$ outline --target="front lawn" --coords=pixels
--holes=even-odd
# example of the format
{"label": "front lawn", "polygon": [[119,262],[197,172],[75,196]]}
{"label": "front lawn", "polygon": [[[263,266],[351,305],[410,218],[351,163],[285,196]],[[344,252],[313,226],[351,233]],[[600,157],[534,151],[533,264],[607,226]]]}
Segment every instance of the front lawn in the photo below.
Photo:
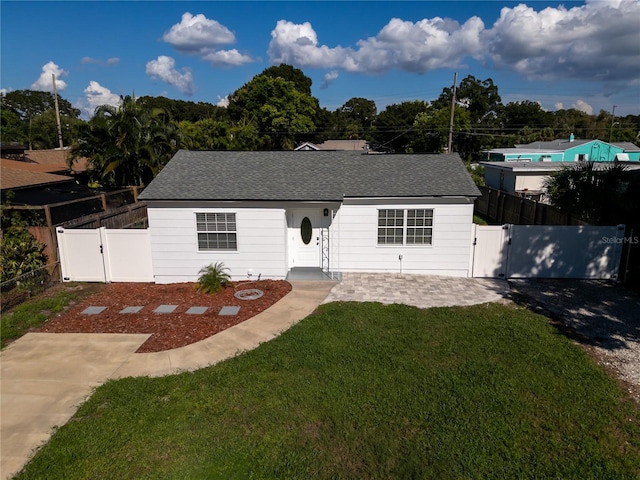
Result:
{"label": "front lawn", "polygon": [[19,338],[31,330],[39,328],[49,319],[102,288],[104,284],[78,283],[70,283],[58,284],[48,291],[27,300],[18,306],[7,312],[3,312],[0,321],[0,348],[5,348],[10,342]]}
{"label": "front lawn", "polygon": [[274,340],[240,356],[213,367],[163,378],[132,378],[109,382],[98,389],[68,424],[59,429],[18,478],[112,478],[205,479],[253,478],[257,479],[364,478],[478,479],[533,478],[638,478],[640,474],[640,412],[609,377],[572,342],[555,331],[545,318],[518,307],[498,304],[423,310],[407,306],[366,303],[328,304]]}

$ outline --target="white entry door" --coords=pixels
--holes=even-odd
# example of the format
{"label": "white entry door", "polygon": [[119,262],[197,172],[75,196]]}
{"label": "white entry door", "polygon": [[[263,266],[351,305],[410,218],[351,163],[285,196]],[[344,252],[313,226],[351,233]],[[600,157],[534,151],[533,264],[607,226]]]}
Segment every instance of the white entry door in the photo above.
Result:
{"label": "white entry door", "polygon": [[320,211],[317,209],[297,209],[292,211],[292,222],[289,228],[290,235],[292,242],[292,267],[320,267],[320,238],[321,234],[320,223]]}

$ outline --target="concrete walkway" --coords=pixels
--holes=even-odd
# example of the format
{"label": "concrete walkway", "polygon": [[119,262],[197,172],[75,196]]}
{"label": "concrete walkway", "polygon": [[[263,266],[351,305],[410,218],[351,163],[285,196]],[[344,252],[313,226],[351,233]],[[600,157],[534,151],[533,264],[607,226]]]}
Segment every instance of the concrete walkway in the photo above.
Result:
{"label": "concrete walkway", "polygon": [[96,387],[108,380],[130,376],[162,376],[205,367],[256,347],[261,343],[270,340],[313,312],[336,283],[326,281],[294,281],[292,291],[271,308],[244,322],[197,343],[165,352],[138,354],[134,353],[149,335],[113,334],[63,334],[29,333],[10,345],[0,353],[0,479],[9,478],[20,470],[29,459],[33,451],[48,440],[54,427],[64,425]]}
{"label": "concrete walkway", "polygon": [[378,274],[345,274],[342,283],[327,281],[291,281],[293,290],[271,308],[244,322],[197,343],[165,352],[138,354],[134,353],[149,335],[107,334],[63,334],[29,333],[0,352],[1,384],[0,407],[0,478],[9,478],[23,467],[35,449],[48,440],[54,427],[64,425],[96,387],[108,380],[131,376],[162,376],[206,367],[251,349],[273,338],[313,312],[319,304],[332,301],[378,301],[384,303],[402,303],[424,307],[451,305],[465,305],[501,300],[508,289],[506,282],[497,280]]}

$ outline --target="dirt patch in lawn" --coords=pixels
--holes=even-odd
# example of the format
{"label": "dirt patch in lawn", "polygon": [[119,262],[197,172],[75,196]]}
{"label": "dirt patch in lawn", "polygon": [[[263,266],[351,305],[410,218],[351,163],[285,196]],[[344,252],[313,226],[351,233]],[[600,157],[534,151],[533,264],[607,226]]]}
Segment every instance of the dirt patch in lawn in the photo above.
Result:
{"label": "dirt patch in lawn", "polygon": [[[140,283],[117,283],[109,284],[77,305],[51,319],[37,331],[51,333],[119,333],[134,334],[147,333],[152,335],[136,352],[143,353],[163,351],[195,343],[242,322],[267,309],[291,291],[291,286],[287,281],[264,280],[250,283],[236,283],[234,288],[229,287],[218,293],[208,294],[198,292],[194,283],[163,285]],[[239,290],[256,289],[264,292],[260,298],[251,300],[238,299],[233,294]],[[102,313],[91,315],[81,313],[90,306],[107,307]],[[241,307],[236,315],[219,315],[221,308],[228,307]],[[176,305],[172,313],[155,313],[160,305]],[[192,307],[207,307],[203,314],[185,313]],[[138,313],[119,313],[127,307],[142,307]]]}

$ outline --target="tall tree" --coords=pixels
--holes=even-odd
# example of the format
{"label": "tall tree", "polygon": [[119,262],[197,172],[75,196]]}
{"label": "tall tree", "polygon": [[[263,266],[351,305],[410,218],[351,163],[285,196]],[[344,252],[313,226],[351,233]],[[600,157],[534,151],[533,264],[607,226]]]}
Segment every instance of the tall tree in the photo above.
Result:
{"label": "tall tree", "polygon": [[[57,131],[57,122],[55,114],[55,98],[52,93],[32,90],[17,90],[4,94],[0,99],[0,109],[2,113],[2,140],[6,142],[11,141],[24,143],[33,148],[40,149],[55,148],[59,146]],[[79,119],[80,110],[73,107],[70,102],[58,95],[59,107],[64,142],[67,146],[75,136],[76,126],[83,121]]]}
{"label": "tall tree", "polygon": [[399,104],[393,104],[386,107],[386,109],[379,113],[375,119],[372,134],[374,141],[378,148],[399,152],[408,152],[411,148],[411,144],[415,138],[415,129],[414,124],[416,117],[419,113],[427,112],[430,108],[428,103],[420,100],[403,102]]}
{"label": "tall tree", "polygon": [[353,97],[346,102],[343,106],[336,110],[334,117],[336,123],[335,129],[338,134],[338,138],[365,138],[372,129],[373,122],[377,113],[377,108],[374,101],[360,97]]}
{"label": "tall tree", "polygon": [[[55,98],[53,94],[49,92],[30,90],[18,90],[9,92],[2,97],[1,104],[3,109],[8,108],[19,114],[22,120],[27,120],[47,111],[55,108]],[[67,100],[58,95],[59,110],[61,115],[73,118],[79,118],[81,111],[76,108]]]}
{"label": "tall tree", "polygon": [[498,119],[501,130],[508,132],[512,132],[520,130],[526,127],[542,130],[553,126],[553,113],[543,110],[540,103],[527,100],[519,102],[511,102],[500,109]]}
{"label": "tall tree", "polygon": [[227,120],[227,113],[225,108],[206,102],[195,102],[171,99],[162,96],[158,97],[142,96],[138,100],[143,106],[151,110],[156,109],[160,109],[166,113],[173,120],[177,122],[187,121],[194,122],[205,119],[212,118],[218,120]]}
{"label": "tall tree", "polygon": [[260,74],[273,78],[281,78],[294,84],[296,89],[301,93],[311,96],[311,92],[312,80],[305,75],[303,71],[288,64],[280,64],[280,65],[267,68]]}
{"label": "tall tree", "polygon": [[[450,109],[430,109],[429,111],[420,113],[416,116],[414,123],[415,131],[414,138],[411,143],[411,150],[414,152],[427,152],[440,153],[445,151],[448,145],[448,139],[450,127]],[[454,118],[454,132],[458,132],[462,130],[468,130],[470,122],[470,113],[465,109],[461,107],[456,107]]]}
{"label": "tall tree", "polygon": [[91,174],[94,180],[105,186],[114,187],[148,184],[169,160],[179,146],[179,137],[178,130],[174,123],[168,120],[164,112],[157,110],[152,111],[143,107],[135,97],[128,96],[123,98],[120,107],[105,105],[98,107],[92,119],[80,130],[78,142],[72,149],[72,160],[82,156],[89,159]]}
{"label": "tall tree", "polygon": [[[470,116],[469,130],[457,132],[457,138],[455,144],[455,149],[465,161],[481,160],[481,151],[491,147],[493,141],[490,135],[495,132],[498,122],[498,114],[502,105],[498,89],[491,79],[479,80],[470,74],[461,81],[456,93],[456,99],[457,105],[467,109]],[[440,96],[433,104],[436,109],[450,108],[453,95],[453,87],[445,87]]]}
{"label": "tall tree", "polygon": [[293,82],[282,79],[284,78],[260,74],[235,92],[230,96],[228,109],[230,117],[234,122],[247,121],[255,123],[261,135],[260,148],[265,149],[282,149],[289,150],[294,148],[299,138],[315,131],[313,120],[319,107],[317,99],[299,91]]}

